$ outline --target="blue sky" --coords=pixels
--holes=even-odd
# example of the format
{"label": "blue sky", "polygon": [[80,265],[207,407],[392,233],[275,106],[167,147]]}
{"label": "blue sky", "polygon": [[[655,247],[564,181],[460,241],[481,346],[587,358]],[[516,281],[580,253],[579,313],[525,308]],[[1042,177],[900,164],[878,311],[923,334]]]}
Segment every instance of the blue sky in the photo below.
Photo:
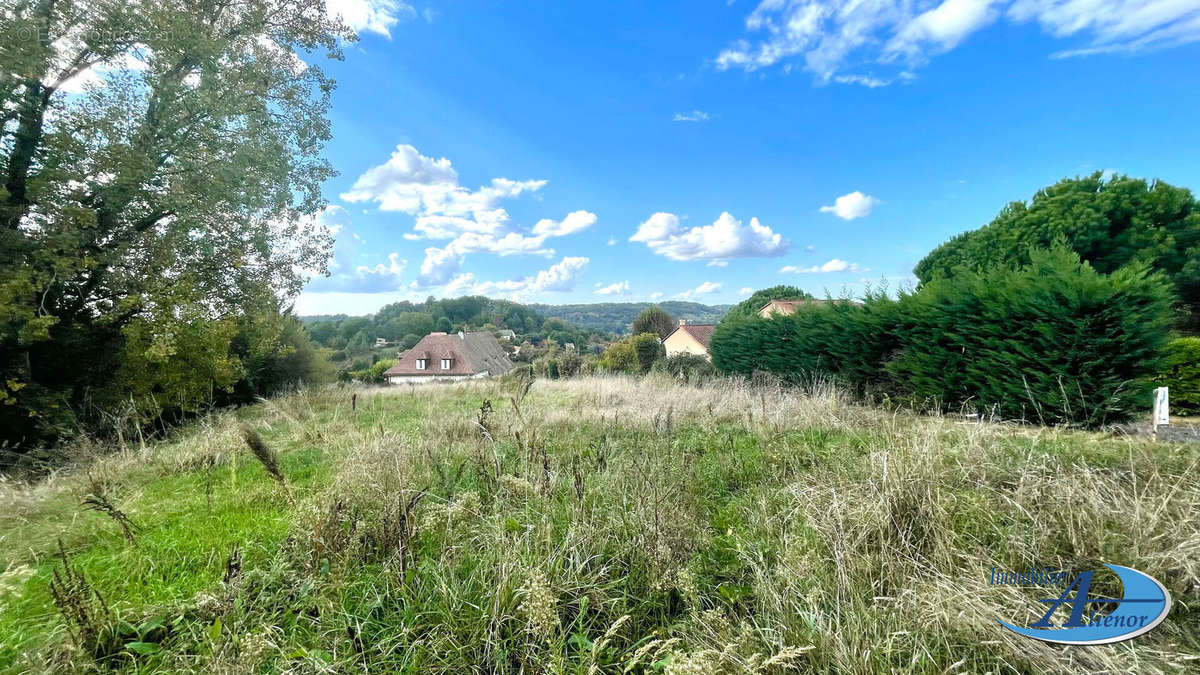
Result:
{"label": "blue sky", "polygon": [[815,293],[861,292],[865,282],[903,284],[922,255],[954,234],[986,224],[1003,206],[1061,178],[1105,169],[1199,188],[1200,3],[1133,0],[864,2],[725,1],[568,3],[455,0],[410,6],[391,0],[328,0],[361,34],[342,62],[320,64],[340,83],[332,101],[333,139],[325,152],[340,174],[324,187],[330,206],[319,220],[337,234],[331,277],[312,280],[296,303],[299,313],[368,313],[396,300],[477,293],[532,302],[563,303],[687,298],[711,304],[736,302],[750,290],[787,282]]}

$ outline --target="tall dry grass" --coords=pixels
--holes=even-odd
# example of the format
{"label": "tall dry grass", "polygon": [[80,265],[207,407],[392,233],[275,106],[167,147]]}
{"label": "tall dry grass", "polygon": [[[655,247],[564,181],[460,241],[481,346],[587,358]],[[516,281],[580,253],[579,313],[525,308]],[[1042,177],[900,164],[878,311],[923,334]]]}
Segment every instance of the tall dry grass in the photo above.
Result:
{"label": "tall dry grass", "polygon": [[[279,453],[279,472],[287,474],[289,453],[319,453],[322,480],[292,481],[296,502],[287,505],[289,535],[280,547],[247,567],[240,585],[184,603],[182,633],[206,641],[215,615],[223,622],[220,636],[197,658],[174,645],[148,664],[165,668],[459,672],[1015,672],[1190,672],[1200,658],[1196,608],[1200,595],[1200,449],[1138,439],[858,406],[827,382],[800,391],[773,383],[721,380],[693,383],[653,378],[597,377],[536,382],[488,381],[444,386],[314,390],[268,401],[239,415],[215,415],[171,441],[96,460],[115,481],[117,501],[157,478],[213,472],[224,485],[238,473],[239,423],[248,417]],[[1036,604],[1027,590],[987,585],[991,568],[1023,570],[1038,564],[1089,570],[1104,561],[1127,565],[1156,576],[1176,596],[1176,610],[1160,628],[1127,644],[1063,649],[1002,630],[996,619],[1024,620]],[[78,475],[63,474],[34,485],[3,485],[0,496],[26,523],[14,537],[37,549],[39,517],[83,486]],[[280,508],[266,491],[261,504]]]}

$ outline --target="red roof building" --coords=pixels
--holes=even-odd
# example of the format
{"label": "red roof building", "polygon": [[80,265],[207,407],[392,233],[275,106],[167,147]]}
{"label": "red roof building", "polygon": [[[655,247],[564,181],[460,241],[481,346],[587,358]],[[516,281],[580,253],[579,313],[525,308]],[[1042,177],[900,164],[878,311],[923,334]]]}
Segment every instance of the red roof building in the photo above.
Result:
{"label": "red roof building", "polygon": [[662,340],[667,357],[682,353],[687,353],[709,357],[708,349],[712,334],[716,326],[712,324],[691,324],[681,318],[678,327],[664,338]]}
{"label": "red roof building", "polygon": [[454,334],[435,332],[424,337],[415,345],[401,355],[398,363],[383,374],[390,383],[409,383],[480,378],[501,375],[513,369],[514,365],[491,332],[461,332]]}

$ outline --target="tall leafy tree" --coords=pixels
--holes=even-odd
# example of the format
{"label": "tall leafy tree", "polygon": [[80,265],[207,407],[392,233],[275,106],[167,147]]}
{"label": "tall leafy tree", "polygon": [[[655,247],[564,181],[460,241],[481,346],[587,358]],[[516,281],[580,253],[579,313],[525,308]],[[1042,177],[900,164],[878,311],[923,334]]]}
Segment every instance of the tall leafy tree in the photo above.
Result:
{"label": "tall leafy tree", "polygon": [[326,114],[333,82],[317,66],[305,64],[298,55],[320,51],[340,59],[342,43],[355,37],[341,22],[330,19],[322,0],[18,0],[0,14],[0,324],[0,443],[26,444],[47,438],[79,417],[94,390],[110,387],[128,345],[154,345],[160,354],[180,352],[179,333],[165,317],[221,321],[257,297],[296,294],[304,282],[299,270],[324,271],[330,240],[310,219],[323,205],[319,187],[333,172],[319,152],[330,134]]}
{"label": "tall leafy tree", "polygon": [[637,335],[648,333],[656,333],[661,340],[666,337],[677,328],[676,319],[658,305],[653,305],[643,310],[635,319],[632,324],[632,334]]}
{"label": "tall leafy tree", "polygon": [[1174,286],[1185,325],[1193,330],[1200,329],[1200,204],[1189,190],[1158,181],[1149,181],[1122,176],[1107,179],[1099,172],[1087,176],[1064,180],[1037,192],[1030,202],[1012,202],[986,226],[957,236],[933,250],[913,270],[922,283],[971,271],[981,271],[998,264],[1017,266],[1029,264],[1034,252],[1062,243],[1101,273],[1108,274],[1137,261],[1165,274]]}

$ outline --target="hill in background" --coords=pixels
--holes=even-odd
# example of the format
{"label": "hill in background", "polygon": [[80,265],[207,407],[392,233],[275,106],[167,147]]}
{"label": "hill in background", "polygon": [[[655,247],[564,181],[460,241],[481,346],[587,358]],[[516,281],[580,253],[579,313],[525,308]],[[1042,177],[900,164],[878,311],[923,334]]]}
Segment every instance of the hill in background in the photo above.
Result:
{"label": "hill in background", "polygon": [[680,301],[667,301],[658,303],[641,302],[572,304],[562,305],[530,304],[530,308],[548,317],[562,319],[580,328],[610,332],[627,333],[635,317],[644,309],[656,304],[676,318],[684,318],[693,323],[717,323],[729,309],[731,305],[706,305],[699,303]]}
{"label": "hill in background", "polygon": [[[644,309],[656,304],[676,318],[684,318],[693,323],[718,323],[732,305],[705,305],[700,303],[681,301],[667,301],[658,303],[640,302],[568,304],[563,305],[535,304],[524,305],[529,309],[547,318],[558,318],[584,330],[620,333],[628,333],[635,317]],[[343,314],[330,315],[309,315],[298,317],[308,326],[324,322],[338,323],[354,317]],[[412,305],[413,312],[419,310],[421,305]],[[507,306],[516,306],[518,303],[503,303]],[[409,303],[398,303],[395,308]]]}

